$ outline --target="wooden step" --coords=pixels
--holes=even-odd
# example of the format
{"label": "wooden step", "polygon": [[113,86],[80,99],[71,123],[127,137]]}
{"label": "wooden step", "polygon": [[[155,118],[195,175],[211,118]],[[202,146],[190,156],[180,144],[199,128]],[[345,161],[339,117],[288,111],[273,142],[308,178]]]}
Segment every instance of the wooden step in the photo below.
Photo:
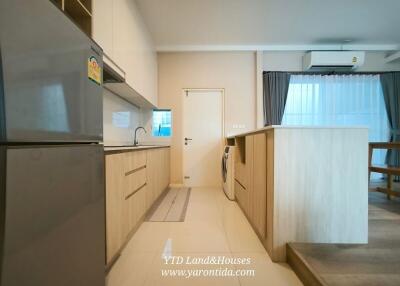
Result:
{"label": "wooden step", "polygon": [[305,286],[327,286],[327,284],[320,278],[316,272],[300,253],[300,252],[296,250],[296,246],[292,243],[288,243],[286,247],[287,261],[288,263]]}

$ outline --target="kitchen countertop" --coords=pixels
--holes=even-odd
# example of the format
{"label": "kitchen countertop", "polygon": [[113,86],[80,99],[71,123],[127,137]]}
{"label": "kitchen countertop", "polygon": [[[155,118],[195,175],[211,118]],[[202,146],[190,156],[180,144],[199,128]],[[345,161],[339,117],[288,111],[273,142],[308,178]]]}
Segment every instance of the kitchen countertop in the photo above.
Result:
{"label": "kitchen countertop", "polygon": [[171,146],[169,145],[149,145],[129,146],[109,146],[105,145],[104,147],[104,151],[106,154],[115,153],[127,152],[132,151],[136,151],[150,149],[164,148],[168,148]]}
{"label": "kitchen countertop", "polygon": [[262,133],[269,130],[276,129],[368,129],[368,127],[364,126],[313,126],[293,125],[271,125],[262,128],[233,135],[227,136],[227,139],[233,139],[236,137],[243,137],[249,135],[260,133]]}

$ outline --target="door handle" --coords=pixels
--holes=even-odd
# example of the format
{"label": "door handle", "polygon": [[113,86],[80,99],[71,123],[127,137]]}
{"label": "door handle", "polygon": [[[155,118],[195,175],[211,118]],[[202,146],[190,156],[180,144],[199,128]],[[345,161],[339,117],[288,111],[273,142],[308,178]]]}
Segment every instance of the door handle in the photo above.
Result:
{"label": "door handle", "polygon": [[193,140],[190,138],[186,138],[185,136],[184,141],[185,139],[185,145],[188,145],[188,141],[189,141]]}

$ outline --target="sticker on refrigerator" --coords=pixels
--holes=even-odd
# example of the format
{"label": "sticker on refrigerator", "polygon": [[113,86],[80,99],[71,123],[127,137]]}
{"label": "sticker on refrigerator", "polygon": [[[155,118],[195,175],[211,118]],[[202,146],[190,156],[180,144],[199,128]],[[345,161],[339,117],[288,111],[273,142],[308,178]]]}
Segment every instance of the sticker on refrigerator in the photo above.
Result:
{"label": "sticker on refrigerator", "polygon": [[96,58],[93,56],[91,56],[88,60],[88,78],[99,85],[101,85],[102,79],[102,75],[101,68],[98,63]]}

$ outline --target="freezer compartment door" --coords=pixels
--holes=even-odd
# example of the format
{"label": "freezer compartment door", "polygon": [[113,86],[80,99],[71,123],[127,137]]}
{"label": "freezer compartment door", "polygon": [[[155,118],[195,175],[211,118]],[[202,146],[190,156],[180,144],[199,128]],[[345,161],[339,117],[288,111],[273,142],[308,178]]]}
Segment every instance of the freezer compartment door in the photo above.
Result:
{"label": "freezer compartment door", "polygon": [[105,286],[105,224],[104,191],[104,155],[102,146],[75,146],[45,147],[9,148],[5,151],[6,155],[5,214],[3,259],[1,273],[1,285],[8,286],[61,286],[82,285]]}
{"label": "freezer compartment door", "polygon": [[[0,0],[0,53],[1,57],[0,88],[0,118],[0,142],[94,142],[102,140],[102,91],[101,79],[102,75],[102,50],[91,40],[65,15],[50,1]],[[96,80],[95,74],[100,75],[100,80]]]}

